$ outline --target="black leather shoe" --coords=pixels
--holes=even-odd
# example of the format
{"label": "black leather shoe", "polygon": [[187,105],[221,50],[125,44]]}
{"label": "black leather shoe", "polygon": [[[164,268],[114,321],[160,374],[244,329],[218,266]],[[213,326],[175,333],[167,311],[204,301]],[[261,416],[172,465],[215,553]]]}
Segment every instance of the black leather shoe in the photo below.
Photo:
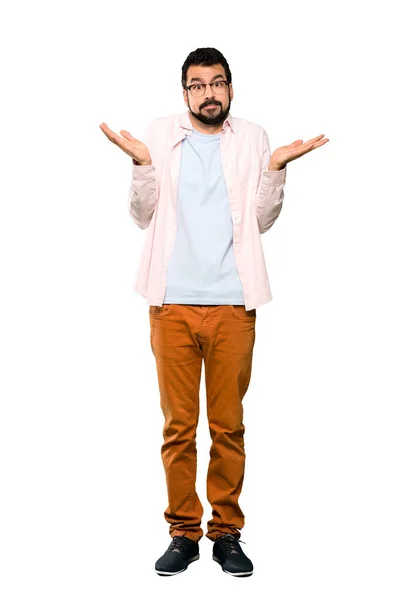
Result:
{"label": "black leather shoe", "polygon": [[171,543],[165,553],[159,558],[155,564],[155,569],[158,574],[163,576],[174,575],[185,571],[190,563],[199,559],[199,544],[185,536],[173,536]]}
{"label": "black leather shoe", "polygon": [[243,577],[252,575],[253,571],[253,565],[251,561],[244,553],[240,546],[238,538],[230,533],[217,538],[213,546],[213,559],[220,564],[224,572],[234,576]]}

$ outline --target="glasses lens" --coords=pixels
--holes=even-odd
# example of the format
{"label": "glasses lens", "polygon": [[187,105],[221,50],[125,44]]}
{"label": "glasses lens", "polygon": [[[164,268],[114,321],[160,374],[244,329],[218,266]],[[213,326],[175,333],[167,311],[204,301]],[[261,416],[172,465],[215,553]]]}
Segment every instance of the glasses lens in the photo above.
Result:
{"label": "glasses lens", "polygon": [[216,93],[222,93],[226,88],[227,87],[225,82],[223,81],[217,81],[212,84],[213,91]]}
{"label": "glasses lens", "polygon": [[204,85],[202,84],[196,84],[191,87],[191,91],[193,96],[198,97],[204,94]]}

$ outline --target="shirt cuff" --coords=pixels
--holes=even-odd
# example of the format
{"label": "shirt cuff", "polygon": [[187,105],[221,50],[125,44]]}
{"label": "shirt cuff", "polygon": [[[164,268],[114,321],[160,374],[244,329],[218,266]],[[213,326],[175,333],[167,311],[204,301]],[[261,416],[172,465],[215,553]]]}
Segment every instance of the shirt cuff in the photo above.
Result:
{"label": "shirt cuff", "polygon": [[134,178],[137,179],[146,179],[153,169],[155,169],[155,165],[138,165],[132,164],[132,173]]}
{"label": "shirt cuff", "polygon": [[284,168],[277,171],[273,171],[265,170],[263,172],[264,177],[265,176],[267,186],[268,185],[280,185],[284,183],[286,178],[286,172],[287,172],[286,168],[286,164]]}

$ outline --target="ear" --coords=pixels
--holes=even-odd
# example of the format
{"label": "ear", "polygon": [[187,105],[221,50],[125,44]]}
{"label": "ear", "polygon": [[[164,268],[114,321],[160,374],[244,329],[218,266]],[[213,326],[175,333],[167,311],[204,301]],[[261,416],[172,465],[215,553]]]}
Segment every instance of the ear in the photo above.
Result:
{"label": "ear", "polygon": [[187,93],[188,93],[186,89],[182,88],[184,103],[185,101],[186,106],[188,106]]}

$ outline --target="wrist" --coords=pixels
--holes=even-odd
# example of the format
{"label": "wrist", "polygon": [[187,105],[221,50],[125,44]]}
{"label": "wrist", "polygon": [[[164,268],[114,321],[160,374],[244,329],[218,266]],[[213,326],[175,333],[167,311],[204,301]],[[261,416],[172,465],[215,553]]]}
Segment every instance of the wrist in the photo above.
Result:
{"label": "wrist", "polygon": [[281,170],[286,166],[284,165],[280,165],[277,163],[273,161],[271,161],[268,166],[268,170],[271,171],[276,171]]}
{"label": "wrist", "polygon": [[152,162],[150,161],[141,163],[132,158],[132,161],[134,165],[139,166],[148,166],[152,165]]}

